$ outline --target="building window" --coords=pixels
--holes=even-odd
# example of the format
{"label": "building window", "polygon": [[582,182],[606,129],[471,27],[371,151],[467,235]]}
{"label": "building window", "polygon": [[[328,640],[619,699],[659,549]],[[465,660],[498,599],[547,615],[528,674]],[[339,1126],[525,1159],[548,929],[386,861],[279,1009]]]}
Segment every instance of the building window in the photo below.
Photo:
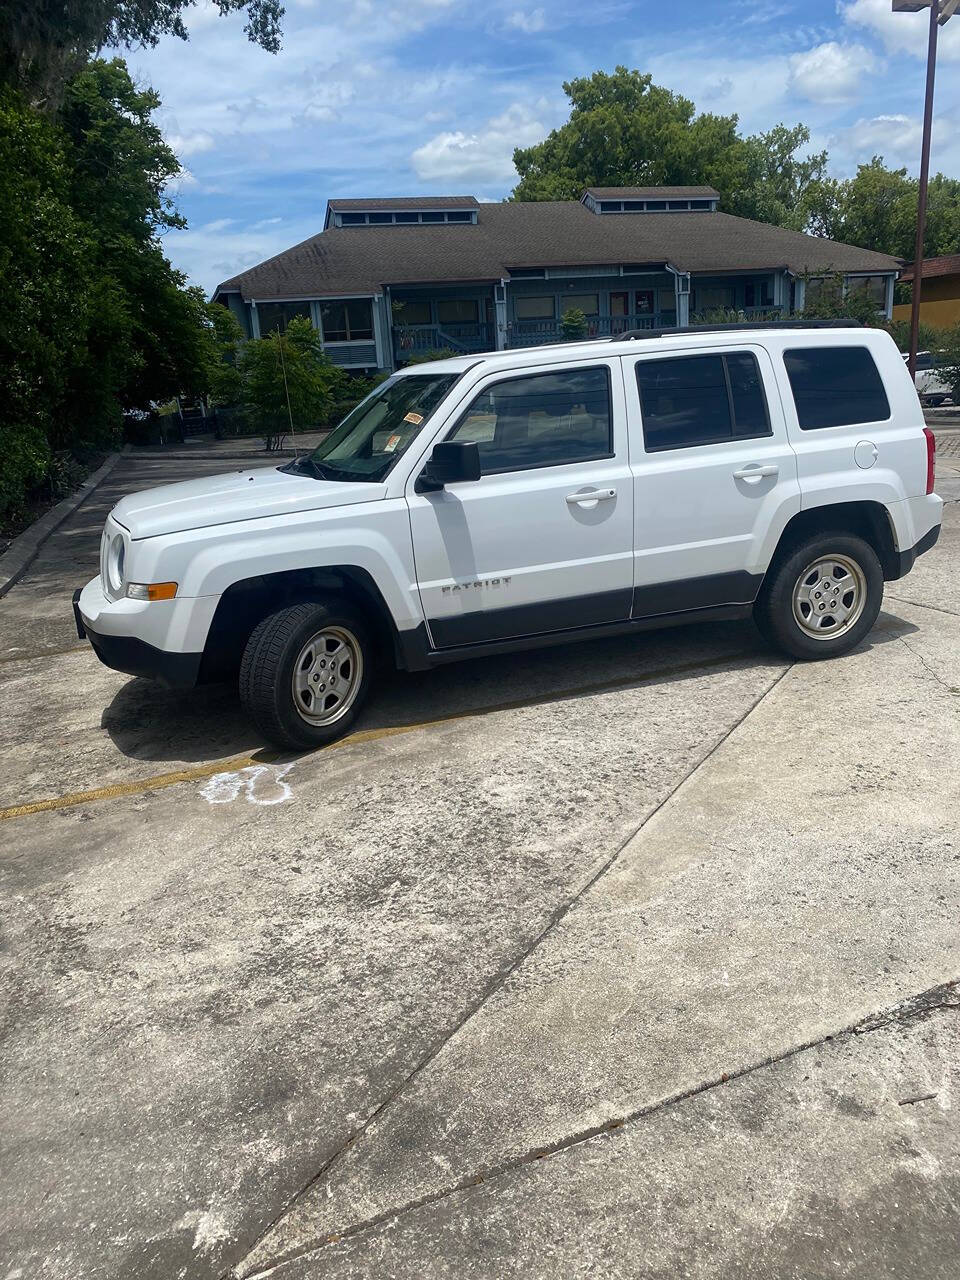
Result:
{"label": "building window", "polygon": [[515,313],[518,320],[555,319],[555,300],[553,296],[515,297]]}
{"label": "building window", "polygon": [[885,421],[890,418],[890,408],[882,380],[871,353],[863,347],[811,347],[784,351],[784,360],[793,393],[800,429],[808,430]]}
{"label": "building window", "polygon": [[641,403],[644,448],[648,453],[771,435],[771,429],[759,368],[754,356],[746,351],[722,355],[687,357],[637,362],[636,374]]}
{"label": "building window", "polygon": [[394,216],[396,224],[406,224],[417,223],[419,220],[419,214],[415,212],[397,212]]}
{"label": "building window", "polygon": [[468,211],[456,211],[447,213],[447,223],[469,223],[473,221],[473,214]]}
{"label": "building window", "polygon": [[595,316],[599,314],[599,296],[596,292],[586,294],[573,294],[563,297],[562,306],[564,312],[574,309],[582,311],[585,316]]}
{"label": "building window", "polygon": [[847,294],[856,294],[867,297],[880,311],[886,307],[886,278],[881,276],[847,278]]}
{"label": "building window", "polygon": [[373,340],[372,304],[369,299],[341,302],[322,302],[321,307],[321,318],[324,342],[331,342]]}
{"label": "building window", "polygon": [[477,442],[483,474],[532,469],[607,458],[613,454],[610,379],[606,366],[514,378],[494,384],[476,397],[450,438]]}
{"label": "building window", "polygon": [[441,212],[423,212],[421,215],[421,221],[424,223],[443,223],[445,215]]}
{"label": "building window", "polygon": [[366,222],[366,215],[363,213],[357,213],[345,212],[340,215],[341,224],[345,226],[352,225],[364,225]]}
{"label": "building window", "polygon": [[620,213],[622,206],[622,201],[602,201],[600,204],[600,209],[601,213]]}
{"label": "building window", "polygon": [[262,303],[257,306],[257,311],[261,338],[272,332],[285,332],[290,320],[295,317],[311,318],[309,303]]}
{"label": "building window", "polygon": [[696,289],[694,302],[695,310],[701,311],[732,308],[734,303],[734,292],[732,287],[701,287]]}
{"label": "building window", "polygon": [[398,314],[397,320],[401,326],[430,325],[432,321],[431,305],[429,301],[423,300],[412,301],[408,300],[403,302]]}
{"label": "building window", "polygon": [[476,324],[478,320],[478,302],[473,299],[445,299],[437,302],[436,306],[438,323],[443,324]]}

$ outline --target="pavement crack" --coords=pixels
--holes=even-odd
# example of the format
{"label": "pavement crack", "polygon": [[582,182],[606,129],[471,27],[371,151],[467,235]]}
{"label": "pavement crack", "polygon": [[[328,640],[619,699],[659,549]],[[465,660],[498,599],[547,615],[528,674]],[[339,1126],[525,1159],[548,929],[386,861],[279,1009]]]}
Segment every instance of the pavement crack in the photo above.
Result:
{"label": "pavement crack", "polygon": [[960,615],[960,611],[926,603],[922,603],[897,596],[885,591],[885,599],[891,600],[901,603],[905,603],[912,607],[934,611],[956,617]]}
{"label": "pavement crack", "polygon": [[[738,1069],[725,1072],[596,1126],[583,1129],[547,1145],[531,1149],[513,1158],[472,1173],[441,1189],[369,1218],[279,1256],[262,1269],[248,1275],[245,1280],[265,1280],[279,1267],[375,1229],[387,1223],[392,1223],[412,1212],[493,1180],[538,1161],[567,1151],[593,1139],[607,1136],[646,1117],[754,1074],[829,1043],[838,1044],[862,1034],[945,1010],[960,1009],[960,1000],[947,1000],[946,995],[960,996],[960,977],[915,995],[830,1033],[795,1045]],[[929,1100],[937,1095],[926,1093],[905,1098],[897,1105],[909,1105]],[[228,1278],[238,1275],[243,1260],[228,1274]]]}
{"label": "pavement crack", "polygon": [[[794,663],[789,663],[700,758],[686,770],[669,792],[647,812],[641,820],[599,865],[574,894],[556,907],[548,916],[545,924],[508,964],[501,968],[451,1029],[446,1032],[404,1078],[373,1110],[260,1233],[240,1259],[224,1275],[223,1280],[230,1280],[239,1274],[245,1260],[315,1185],[323,1179],[386,1110],[391,1107],[514,973],[588,892],[617,861],[622,853],[644,828],[710,760],[792,670]],[[406,1212],[437,1197],[433,1196],[404,1208],[400,1212]],[[271,1264],[271,1269],[290,1258],[284,1257]],[[551,1149],[544,1149],[537,1158],[553,1153]],[[269,1269],[255,1275],[268,1275]],[[356,1234],[353,1229],[342,1234]],[[469,1179],[463,1186],[472,1185]]]}
{"label": "pavement crack", "polygon": [[948,684],[920,652],[907,642],[903,635],[895,632],[887,632],[903,644],[907,649],[917,660],[926,673],[947,692],[954,695],[960,694],[960,687]]}

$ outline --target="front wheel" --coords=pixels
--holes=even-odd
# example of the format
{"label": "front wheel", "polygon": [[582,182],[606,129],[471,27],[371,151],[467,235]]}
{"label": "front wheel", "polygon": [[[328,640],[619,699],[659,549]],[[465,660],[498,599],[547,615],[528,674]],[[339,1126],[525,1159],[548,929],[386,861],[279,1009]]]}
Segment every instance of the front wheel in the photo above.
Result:
{"label": "front wheel", "polygon": [[812,660],[838,656],[853,649],[874,626],[883,600],[883,572],[875,550],[863,539],[853,534],[817,534],[794,549],[772,569],[755,606],[756,620],[765,637],[794,659]]}
{"label": "front wheel", "polygon": [[373,658],[372,647],[363,618],[348,605],[334,600],[304,603],[288,607],[263,619],[251,634],[244,651],[239,680],[241,704],[262,734],[281,748],[297,750],[325,745],[343,735],[353,722],[368,692]]}

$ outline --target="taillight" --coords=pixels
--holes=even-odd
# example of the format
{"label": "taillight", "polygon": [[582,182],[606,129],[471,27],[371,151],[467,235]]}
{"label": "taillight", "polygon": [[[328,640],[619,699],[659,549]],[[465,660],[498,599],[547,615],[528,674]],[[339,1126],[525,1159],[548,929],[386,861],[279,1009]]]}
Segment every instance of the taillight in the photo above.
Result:
{"label": "taillight", "polygon": [[927,461],[926,494],[932,494],[934,491],[935,477],[935,463],[936,445],[935,436],[932,430],[928,427],[924,427],[923,431],[926,439]]}

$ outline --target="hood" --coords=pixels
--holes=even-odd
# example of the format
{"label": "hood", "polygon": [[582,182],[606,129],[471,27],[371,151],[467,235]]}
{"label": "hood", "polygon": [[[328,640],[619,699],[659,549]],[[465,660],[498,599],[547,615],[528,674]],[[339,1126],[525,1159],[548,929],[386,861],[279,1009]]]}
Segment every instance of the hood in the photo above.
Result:
{"label": "hood", "polygon": [[297,513],[382,499],[386,496],[386,486],[376,483],[332,482],[284,472],[275,467],[234,472],[167,485],[128,495],[113,509],[112,516],[137,539],[240,521]]}

